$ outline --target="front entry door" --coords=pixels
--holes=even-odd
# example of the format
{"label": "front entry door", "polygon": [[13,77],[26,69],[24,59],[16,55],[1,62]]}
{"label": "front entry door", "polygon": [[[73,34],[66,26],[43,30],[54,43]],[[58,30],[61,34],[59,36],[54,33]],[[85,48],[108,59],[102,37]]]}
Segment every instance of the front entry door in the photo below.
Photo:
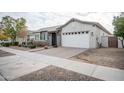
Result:
{"label": "front entry door", "polygon": [[57,45],[56,34],[57,33],[52,33],[52,46],[56,46]]}

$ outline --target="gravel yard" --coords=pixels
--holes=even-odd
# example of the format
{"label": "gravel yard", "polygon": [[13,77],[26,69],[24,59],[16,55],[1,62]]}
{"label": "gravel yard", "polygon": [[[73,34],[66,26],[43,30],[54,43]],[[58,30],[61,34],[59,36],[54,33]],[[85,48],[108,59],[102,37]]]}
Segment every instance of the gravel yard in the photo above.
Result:
{"label": "gravel yard", "polygon": [[76,60],[77,59],[78,61],[87,62],[93,64],[95,64],[105,66],[116,68],[123,69],[124,71],[124,49],[112,48],[101,48],[99,49],[92,49],[86,50],[86,51],[79,54],[71,58],[72,60]]}
{"label": "gravel yard", "polygon": [[91,77],[81,74],[68,70],[54,66],[51,65],[51,66],[46,67],[37,71],[31,73],[27,75],[20,77],[14,80],[17,81],[100,81],[102,80]]}

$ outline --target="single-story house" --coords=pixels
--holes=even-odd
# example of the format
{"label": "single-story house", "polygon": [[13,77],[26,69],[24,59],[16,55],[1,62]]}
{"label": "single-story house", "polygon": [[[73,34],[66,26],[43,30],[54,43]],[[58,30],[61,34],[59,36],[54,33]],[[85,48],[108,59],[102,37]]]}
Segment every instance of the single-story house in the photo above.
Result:
{"label": "single-story house", "polygon": [[33,33],[33,36],[29,36],[29,37],[33,37],[35,41],[36,40],[44,40],[48,42],[50,44],[48,45],[53,45],[53,46],[55,45],[64,47],[68,47],[85,48],[94,48],[98,47],[99,44],[101,44],[101,37],[103,36],[107,36],[111,34],[111,33],[100,24],[96,22],[82,21],[78,19],[72,18],[72,19],[68,21],[68,22],[63,25],[54,26],[50,27],[42,28],[37,31]]}

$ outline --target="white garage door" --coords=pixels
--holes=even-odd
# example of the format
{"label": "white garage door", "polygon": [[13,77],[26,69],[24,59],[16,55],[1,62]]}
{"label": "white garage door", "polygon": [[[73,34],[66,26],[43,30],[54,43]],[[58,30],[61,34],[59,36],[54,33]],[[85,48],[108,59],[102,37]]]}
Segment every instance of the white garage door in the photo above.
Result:
{"label": "white garage door", "polygon": [[89,48],[89,32],[70,32],[66,33],[62,33],[62,46],[65,47],[71,47],[84,48]]}

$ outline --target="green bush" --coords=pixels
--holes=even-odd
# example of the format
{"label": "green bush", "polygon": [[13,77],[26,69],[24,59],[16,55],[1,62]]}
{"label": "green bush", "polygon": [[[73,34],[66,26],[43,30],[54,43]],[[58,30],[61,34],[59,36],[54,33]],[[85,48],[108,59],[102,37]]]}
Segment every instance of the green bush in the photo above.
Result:
{"label": "green bush", "polygon": [[19,44],[18,47],[21,47],[21,44]]}
{"label": "green bush", "polygon": [[28,42],[27,43],[28,46],[33,45],[32,41]]}
{"label": "green bush", "polygon": [[5,43],[1,43],[2,47],[4,44]]}
{"label": "green bush", "polygon": [[18,46],[19,42],[14,42],[13,44],[14,46]]}
{"label": "green bush", "polygon": [[22,42],[21,46],[22,44],[22,47],[24,47],[26,46],[26,42]]}
{"label": "green bush", "polygon": [[18,46],[19,42],[12,42],[11,41],[10,46]]}
{"label": "green bush", "polygon": [[37,45],[29,45],[31,46],[27,46],[32,49],[37,47],[35,46]]}
{"label": "green bush", "polygon": [[9,44],[9,46],[12,46],[13,45],[11,41]]}
{"label": "green bush", "polygon": [[10,45],[10,43],[3,43],[2,46],[9,47]]}

